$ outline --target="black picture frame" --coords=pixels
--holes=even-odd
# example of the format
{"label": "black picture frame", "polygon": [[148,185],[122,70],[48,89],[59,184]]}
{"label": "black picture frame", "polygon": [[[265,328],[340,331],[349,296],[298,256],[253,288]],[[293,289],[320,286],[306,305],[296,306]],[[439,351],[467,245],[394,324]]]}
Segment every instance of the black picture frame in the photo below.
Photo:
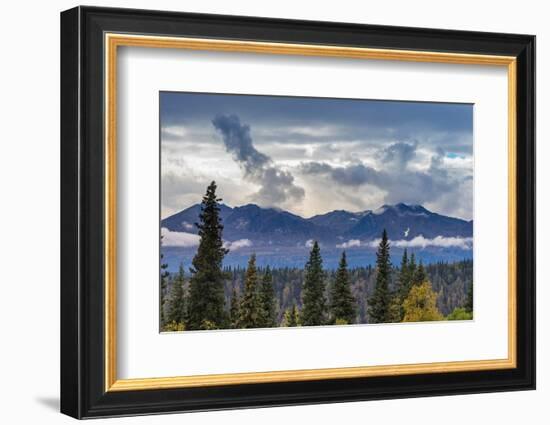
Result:
{"label": "black picture frame", "polygon": [[[77,7],[61,13],[61,366],[61,412],[76,418],[81,418],[306,404],[535,389],[535,37],[530,35],[504,34],[321,22],[91,7]],[[517,368],[511,369],[308,381],[112,392],[105,392],[104,291],[104,179],[105,173],[103,137],[104,133],[104,32],[130,33],[305,44],[513,56],[517,59]]]}

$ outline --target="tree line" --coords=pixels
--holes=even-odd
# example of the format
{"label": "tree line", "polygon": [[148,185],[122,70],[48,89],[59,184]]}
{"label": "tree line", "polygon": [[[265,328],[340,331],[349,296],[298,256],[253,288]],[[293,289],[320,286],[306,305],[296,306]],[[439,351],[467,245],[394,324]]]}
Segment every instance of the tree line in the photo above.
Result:
{"label": "tree line", "polygon": [[[200,242],[187,279],[182,264],[176,274],[168,274],[166,264],[161,264],[160,312],[161,330],[168,331],[208,329],[288,327],[362,323],[389,323],[407,321],[472,319],[473,299],[472,284],[463,277],[471,273],[471,260],[452,265],[441,263],[425,267],[405,250],[399,267],[392,267],[389,243],[385,229],[377,251],[375,267],[348,269],[346,253],[342,252],[338,267],[335,271],[324,271],[320,245],[314,242],[304,269],[284,269],[257,268],[255,254],[251,255],[246,268],[223,268],[223,259],[228,251],[224,248],[222,237],[223,227],[219,214],[219,199],[216,195],[216,184],[212,181],[203,198],[197,226]],[[449,275],[453,280],[451,285],[444,283]],[[436,283],[435,291],[428,273]]]}

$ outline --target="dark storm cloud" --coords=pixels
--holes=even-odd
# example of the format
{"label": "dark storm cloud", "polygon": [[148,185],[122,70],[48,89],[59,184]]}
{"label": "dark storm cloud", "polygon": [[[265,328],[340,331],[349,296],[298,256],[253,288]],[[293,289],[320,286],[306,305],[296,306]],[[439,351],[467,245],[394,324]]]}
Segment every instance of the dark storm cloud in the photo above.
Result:
{"label": "dark storm cloud", "polygon": [[341,185],[355,187],[365,184],[369,184],[377,186],[383,186],[383,182],[389,179],[390,176],[383,172],[379,172],[373,168],[360,163],[352,164],[347,166],[339,167],[332,166],[326,163],[311,162],[301,164],[301,172],[310,175],[323,175],[328,176],[333,180]]}
{"label": "dark storm cloud", "polygon": [[[309,162],[301,164],[301,171],[305,174],[322,174],[329,175],[334,181],[347,186],[358,186],[364,184],[369,184],[382,187],[387,186],[390,181],[402,180],[408,163],[414,158],[418,144],[417,142],[412,143],[398,142],[391,145],[379,151],[377,156],[380,158],[379,164],[383,164],[383,171],[378,171],[374,168],[365,165],[361,162],[356,162],[344,167],[334,167],[326,163],[318,162]],[[432,158],[432,162],[436,160],[436,166],[441,165],[439,161],[440,153],[437,153],[437,159]],[[407,177],[410,177],[410,173],[408,173]]]}
{"label": "dark storm cloud", "polygon": [[326,163],[314,162],[309,162],[301,164],[301,172],[305,174],[328,175],[336,182],[346,186],[357,186],[368,183],[378,185],[380,173],[374,169],[361,163],[352,164],[345,167],[334,167]]}
{"label": "dark storm cloud", "polygon": [[405,202],[410,203],[422,203],[434,201],[440,198],[443,194],[447,194],[459,187],[460,181],[455,177],[451,176],[444,167],[443,160],[445,154],[443,150],[439,150],[430,158],[430,167],[426,170],[417,170],[408,168],[408,163],[416,154],[418,143],[408,143],[402,142],[393,144],[379,152],[381,158],[379,170],[359,162],[345,166],[335,166],[322,162],[309,162],[301,164],[300,171],[306,175],[318,175],[328,177],[338,184],[354,188],[368,184],[386,192],[385,199],[387,203]]}
{"label": "dark storm cloud", "polygon": [[[386,141],[423,139],[423,146],[443,146],[450,150],[464,149],[471,152],[471,137],[473,126],[473,107],[469,104],[418,102],[406,102],[374,100],[277,96],[233,95],[198,93],[183,93],[161,92],[162,126],[183,125],[201,125],[210,121],[212,116],[217,114],[238,116],[243,122],[252,123],[256,132],[256,146],[270,142],[306,143],[312,141],[331,143],[335,141],[371,140]],[[326,132],[319,131],[314,134],[300,130],[304,126],[310,129],[321,130],[326,127]]]}
{"label": "dark storm cloud", "polygon": [[245,177],[261,186],[255,198],[256,202],[268,206],[280,204],[289,201],[301,201],[306,194],[302,188],[294,184],[294,178],[291,173],[280,168],[266,155],[260,152],[254,147],[249,125],[241,124],[239,117],[235,115],[217,115],[212,121],[213,126],[221,135],[226,149],[245,171]]}
{"label": "dark storm cloud", "polygon": [[212,124],[222,135],[225,146],[228,152],[232,153],[235,159],[245,168],[246,172],[252,174],[257,170],[262,168],[271,161],[269,157],[258,151],[253,145],[252,139],[250,135],[250,126],[240,123],[240,119],[235,115],[218,115],[212,120]]}
{"label": "dark storm cloud", "polygon": [[404,168],[409,161],[413,159],[416,153],[416,149],[418,144],[417,140],[413,143],[399,142],[392,144],[385,149],[384,148],[383,162],[388,163],[394,163],[397,167]]}

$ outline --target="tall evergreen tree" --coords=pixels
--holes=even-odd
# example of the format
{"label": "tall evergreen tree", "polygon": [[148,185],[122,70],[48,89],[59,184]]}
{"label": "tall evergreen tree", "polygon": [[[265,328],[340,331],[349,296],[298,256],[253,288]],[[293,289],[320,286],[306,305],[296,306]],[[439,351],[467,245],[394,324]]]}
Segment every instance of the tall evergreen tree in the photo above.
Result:
{"label": "tall evergreen tree", "polygon": [[342,254],[339,264],[334,283],[332,286],[331,291],[330,316],[333,323],[342,323],[351,324],[355,322],[356,311],[355,300],[352,294],[349,276],[345,250]]}
{"label": "tall evergreen tree", "polygon": [[263,276],[259,292],[260,311],[259,312],[259,327],[272,327],[276,326],[276,316],[275,293],[273,285],[273,280],[271,271],[268,265]]}
{"label": "tall evergreen tree", "polygon": [[427,279],[427,276],[421,260],[412,278],[412,284],[415,285],[420,285],[424,283]]}
{"label": "tall evergreen tree", "polygon": [[411,281],[416,271],[417,266],[414,252],[412,253],[411,253],[409,261],[409,274]]}
{"label": "tall evergreen tree", "polygon": [[473,312],[473,284],[470,284],[468,290],[467,295],[466,302],[464,307],[466,312],[471,313]]}
{"label": "tall evergreen tree", "polygon": [[368,300],[369,306],[368,311],[372,323],[384,323],[391,322],[393,318],[391,305],[392,301],[392,297],[389,288],[389,284],[391,271],[390,250],[386,229],[383,229],[382,238],[380,242],[376,256],[377,256],[376,267],[377,273],[375,286],[373,295]]}
{"label": "tall evergreen tree", "polygon": [[305,275],[302,293],[303,305],[301,316],[301,322],[303,326],[313,326],[325,324],[326,307],[324,273],[322,266],[322,259],[318,242],[315,241],[311,250],[309,259],[305,267]]}
{"label": "tall evergreen tree", "polygon": [[167,323],[184,323],[186,318],[185,294],[184,291],[184,269],[182,264],[180,264],[179,270],[173,282],[167,307],[166,318]]}
{"label": "tall evergreen tree", "polygon": [[222,200],[216,197],[216,182],[211,182],[202,201],[199,217],[199,223],[196,223],[200,240],[197,252],[192,262],[189,296],[187,329],[194,329],[219,328],[224,326],[225,319],[224,304],[225,300],[224,293],[224,274],[222,270],[222,262],[225,255],[228,251],[223,246],[222,236],[223,226],[221,222],[219,202]]}
{"label": "tall evergreen tree", "polygon": [[[397,312],[398,316],[396,320],[401,321],[404,313],[402,305],[410,290],[412,282],[412,275],[411,268],[408,257],[407,249],[405,249],[403,254],[398,277],[398,287],[395,295],[396,299],[395,301],[397,305]],[[414,261],[414,253],[410,256]]]}
{"label": "tall evergreen tree", "polygon": [[239,302],[239,297],[236,290],[236,286],[237,285],[233,284],[232,293],[231,292],[230,311],[230,324],[232,328],[237,328],[238,326],[240,315],[239,308],[240,300]]}
{"label": "tall evergreen tree", "polygon": [[402,296],[408,294],[409,287],[411,280],[411,276],[409,263],[407,249],[405,249],[402,257],[401,264],[399,269],[398,282],[398,289],[400,297],[405,298]]}
{"label": "tall evergreen tree", "polygon": [[[167,291],[167,284],[169,273],[167,270],[168,264],[163,261],[164,256],[161,251],[160,258],[160,294],[159,298],[160,302],[160,329],[163,330],[166,324],[165,309],[166,305]],[[162,235],[161,237],[161,246],[162,244]]]}
{"label": "tall evergreen tree", "polygon": [[298,326],[298,313],[296,307],[296,306],[293,302],[291,309],[286,310],[284,317],[284,326],[287,327],[294,327]]}
{"label": "tall evergreen tree", "polygon": [[260,311],[260,306],[258,290],[258,277],[256,265],[256,258],[255,254],[252,254],[249,260],[245,277],[244,292],[240,304],[240,309],[239,328],[255,328],[260,326],[260,319],[259,315]]}

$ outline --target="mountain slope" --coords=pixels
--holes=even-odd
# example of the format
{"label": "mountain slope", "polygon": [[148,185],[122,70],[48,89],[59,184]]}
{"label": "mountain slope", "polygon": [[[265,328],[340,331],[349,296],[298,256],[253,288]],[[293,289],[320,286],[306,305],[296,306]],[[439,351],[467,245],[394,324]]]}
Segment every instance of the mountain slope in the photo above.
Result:
{"label": "mountain slope", "polygon": [[224,221],[224,237],[229,240],[240,239],[249,239],[276,242],[285,241],[300,241],[311,238],[322,238],[326,230],[303,218],[288,212],[271,208],[262,208],[253,204],[251,204],[240,207],[234,208],[232,212]]}
{"label": "mountain slope", "polygon": [[373,239],[379,237],[384,228],[388,232],[389,239],[398,240],[409,240],[421,235],[427,238],[433,238],[438,236],[451,237],[471,237],[473,230],[473,223],[460,219],[441,215],[430,211],[419,205],[408,205],[401,203],[392,206],[385,205],[373,212],[364,215],[358,223],[347,231],[344,236],[348,238],[363,239]]}
{"label": "mountain slope", "polygon": [[[426,238],[445,237],[472,237],[473,222],[434,213],[419,205],[408,205],[401,203],[394,205],[385,205],[375,211],[351,212],[339,210],[305,219],[289,212],[273,208],[263,208],[253,204],[232,208],[222,204],[219,209],[224,227],[224,239],[232,241],[242,239],[275,244],[303,243],[310,239],[315,239],[326,243],[351,239],[371,240],[379,237],[385,228],[391,240],[410,240],[420,235]],[[200,210],[200,203],[162,220],[161,225],[171,231],[193,233],[197,233],[196,224]]]}
{"label": "mountain slope", "polygon": [[325,214],[313,216],[307,220],[319,226],[329,228],[333,232],[340,234],[344,234],[357,225],[361,218],[370,213],[372,211],[369,211],[354,213],[343,210],[337,210]]}
{"label": "mountain slope", "polygon": [[[393,258],[400,258],[403,248],[407,247],[426,263],[456,261],[473,257],[472,246],[473,222],[434,213],[421,206],[401,204],[385,205],[374,211],[352,212],[338,210],[306,219],[286,211],[249,204],[233,208],[220,204],[221,219],[224,226],[223,238],[230,250],[224,260],[224,265],[245,267],[251,254],[256,253],[259,266],[286,267],[303,267],[308,258],[311,240],[320,241],[324,267],[331,269],[336,268],[343,249],[345,249],[350,267],[373,264],[376,258],[376,242],[384,228],[388,231]],[[196,250],[197,239],[184,237],[186,244],[168,244],[162,247],[164,258],[171,270],[176,270],[180,263],[190,264]],[[200,203],[162,220],[161,226],[173,232],[197,233],[196,223],[200,212]],[[434,240],[437,236],[454,238],[450,244],[448,240]],[[414,238],[421,235],[425,239],[415,242]],[[394,243],[402,240],[411,242]]]}
{"label": "mountain slope", "polygon": [[[178,232],[197,233],[197,229],[195,225],[198,221],[201,207],[199,203],[192,206],[166,218],[161,221],[161,226],[171,231]],[[220,204],[220,215],[224,223],[228,217],[233,211],[234,209],[224,204]]]}

